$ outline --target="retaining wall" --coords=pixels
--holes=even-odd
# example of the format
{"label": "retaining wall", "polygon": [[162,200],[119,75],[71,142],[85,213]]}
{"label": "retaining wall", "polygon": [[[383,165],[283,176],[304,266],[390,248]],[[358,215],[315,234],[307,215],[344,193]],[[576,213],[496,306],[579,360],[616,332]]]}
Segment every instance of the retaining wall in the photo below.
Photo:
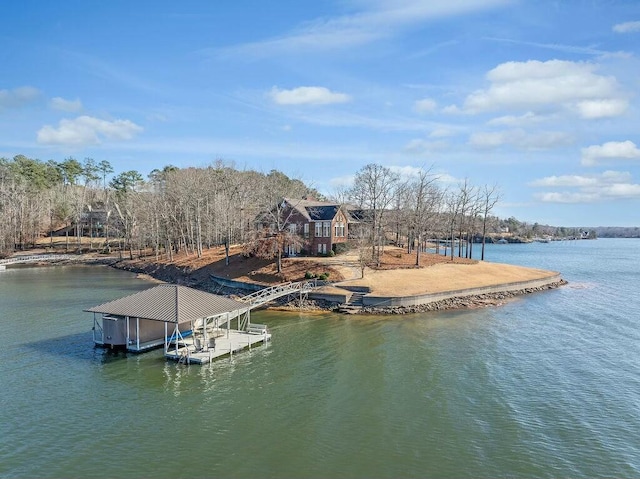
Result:
{"label": "retaining wall", "polygon": [[384,308],[393,307],[399,307],[416,306],[453,298],[457,298],[476,295],[498,293],[522,290],[541,287],[561,281],[561,275],[558,274],[536,280],[507,283],[498,285],[434,293],[411,296],[399,297],[388,297],[368,295],[363,297],[363,306],[368,307]]}
{"label": "retaining wall", "polygon": [[314,300],[322,300],[334,303],[340,303],[338,304],[346,303],[351,296],[352,293],[331,293],[313,292],[308,293],[308,298]]}
{"label": "retaining wall", "polygon": [[215,282],[221,285],[221,286],[233,289],[238,289],[245,290],[253,292],[259,291],[265,288],[267,286],[258,284],[243,282],[221,277],[210,275],[210,278]]}

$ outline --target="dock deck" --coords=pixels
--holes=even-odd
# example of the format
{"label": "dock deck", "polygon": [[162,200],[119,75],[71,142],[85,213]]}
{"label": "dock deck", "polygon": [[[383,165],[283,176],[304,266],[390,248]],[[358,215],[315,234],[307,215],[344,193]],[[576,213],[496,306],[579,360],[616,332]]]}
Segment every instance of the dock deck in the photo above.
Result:
{"label": "dock deck", "polygon": [[244,349],[251,349],[254,345],[265,343],[271,339],[271,334],[266,330],[260,334],[245,331],[229,330],[221,330],[219,334],[215,336],[215,342],[211,338],[208,345],[203,344],[197,335],[187,337],[177,343],[177,348],[175,343],[170,346],[165,352],[165,358],[170,359],[188,364],[207,364],[215,360],[226,356],[230,356]]}

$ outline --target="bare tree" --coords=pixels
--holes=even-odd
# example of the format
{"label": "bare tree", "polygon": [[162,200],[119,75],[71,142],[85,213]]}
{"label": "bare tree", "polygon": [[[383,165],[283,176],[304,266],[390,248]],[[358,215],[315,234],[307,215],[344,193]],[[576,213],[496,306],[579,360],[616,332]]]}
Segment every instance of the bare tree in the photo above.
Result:
{"label": "bare tree", "polygon": [[432,174],[430,169],[426,170],[420,170],[416,178],[411,181],[408,186],[409,196],[411,206],[410,211],[409,222],[410,230],[412,234],[411,242],[416,241],[416,266],[420,266],[420,254],[423,247],[423,240],[424,234],[434,218],[441,198],[439,189],[436,184],[438,177]]}
{"label": "bare tree", "polygon": [[482,237],[481,260],[484,261],[485,255],[486,232],[488,216],[500,199],[500,194],[498,190],[498,186],[495,184],[491,186],[485,185],[481,193],[482,207]]}
{"label": "bare tree", "polygon": [[128,250],[130,259],[133,259],[133,239],[137,222],[137,196],[138,190],[142,182],[142,177],[135,169],[122,173],[113,178],[109,185],[115,190],[115,196],[114,203],[120,219],[122,223],[122,228],[125,241],[125,246]]}
{"label": "bare tree", "polygon": [[351,196],[360,208],[366,209],[370,214],[366,215],[370,221],[372,245],[371,244],[372,257],[379,267],[385,241],[384,222],[385,215],[394,198],[395,189],[399,180],[398,175],[388,168],[377,164],[368,164],[359,170],[356,174],[353,186],[351,190]]}
{"label": "bare tree", "polygon": [[252,253],[264,258],[276,258],[277,273],[282,273],[282,257],[286,244],[297,244],[301,241],[297,231],[297,225],[291,221],[297,204],[289,202],[287,198],[295,200],[304,197],[308,192],[308,188],[299,180],[293,180],[278,171],[272,170],[269,174],[265,175],[262,182],[258,198],[260,209],[260,213],[257,219],[258,228],[254,237],[246,246]]}

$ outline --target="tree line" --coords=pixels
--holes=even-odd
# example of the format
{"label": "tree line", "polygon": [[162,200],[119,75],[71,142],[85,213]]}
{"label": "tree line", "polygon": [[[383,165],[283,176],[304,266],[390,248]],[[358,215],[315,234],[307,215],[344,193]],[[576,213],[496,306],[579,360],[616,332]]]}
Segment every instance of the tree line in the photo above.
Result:
{"label": "tree line", "polygon": [[6,254],[43,243],[43,237],[64,236],[66,250],[118,250],[132,257],[143,253],[171,259],[178,251],[200,256],[207,247],[225,245],[228,256],[230,245],[241,244],[253,253],[274,258],[281,255],[286,241],[293,241],[294,234],[280,206],[284,198],[312,198],[331,201],[343,205],[357,221],[352,229],[352,243],[362,251],[363,261],[379,263],[385,246],[391,242],[415,252],[418,265],[426,240],[442,239],[445,254],[471,257],[474,238],[482,238],[482,256],[484,260],[484,239],[489,232],[499,232],[500,220],[490,214],[500,197],[497,185],[472,185],[468,179],[447,188],[430,169],[423,169],[409,177],[402,177],[390,168],[372,163],[357,170],[353,185],[326,198],[314,188],[277,170],[262,172],[236,168],[234,164],[218,160],[205,167],[178,168],[170,165],[154,170],[145,179],[136,169],[116,173],[108,161],[66,159],[58,162],[52,160],[45,162],[19,155],[11,159],[0,158],[0,253]]}

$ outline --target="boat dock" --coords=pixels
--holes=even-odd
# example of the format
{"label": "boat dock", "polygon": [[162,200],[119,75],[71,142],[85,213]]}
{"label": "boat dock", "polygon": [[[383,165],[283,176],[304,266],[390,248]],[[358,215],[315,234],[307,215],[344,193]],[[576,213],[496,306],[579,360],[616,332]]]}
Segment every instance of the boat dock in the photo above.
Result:
{"label": "boat dock", "polygon": [[249,349],[260,344],[265,344],[271,340],[271,334],[265,325],[251,324],[250,328],[245,331],[222,329],[217,332],[213,331],[208,334],[209,341],[204,343],[201,334],[193,334],[179,341],[176,347],[170,347],[165,352],[165,358],[188,364],[206,364],[223,357],[231,357],[238,352],[244,349]]}
{"label": "boat dock", "polygon": [[266,325],[252,323],[250,314],[252,310],[283,296],[304,295],[317,286],[313,280],[295,283],[286,283],[264,289],[238,299],[227,298],[178,285],[163,284],[135,294],[84,310],[94,314],[94,343],[99,346],[124,348],[128,351],[139,353],[164,346],[165,358],[189,364],[206,364],[219,357],[230,356],[239,351],[270,340],[271,336]]}

